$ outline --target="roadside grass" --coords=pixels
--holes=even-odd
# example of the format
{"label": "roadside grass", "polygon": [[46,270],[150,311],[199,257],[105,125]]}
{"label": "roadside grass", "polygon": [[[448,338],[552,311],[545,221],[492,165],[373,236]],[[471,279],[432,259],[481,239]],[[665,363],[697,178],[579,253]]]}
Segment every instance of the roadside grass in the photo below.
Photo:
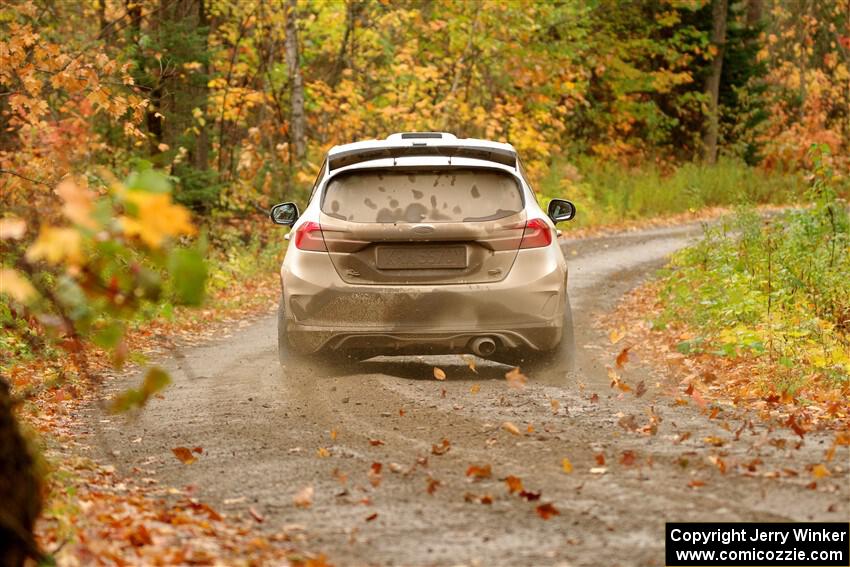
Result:
{"label": "roadside grass", "polygon": [[580,156],[573,163],[557,158],[538,187],[538,197],[542,206],[546,206],[549,199],[557,197],[570,199],[576,203],[578,212],[574,221],[564,225],[565,231],[602,225],[614,225],[636,220],[669,216],[716,207],[731,207],[747,204],[783,204],[797,202],[805,192],[806,184],[800,173],[772,172],[748,166],[738,161],[726,158],[711,166],[686,162],[668,173],[652,163],[631,169],[618,163]]}
{"label": "roadside grass", "polygon": [[823,402],[834,410],[850,391],[850,215],[847,202],[839,195],[847,195],[847,181],[834,174],[825,158],[817,155],[806,195],[811,206],[764,219],[746,206],[717,226],[707,227],[702,241],[675,254],[659,281],[637,292],[629,309],[641,309],[650,318],[652,331],[660,333],[674,353],[667,358],[684,357],[701,366],[703,375],[733,387],[724,392],[734,399],[780,399],[807,405]]}

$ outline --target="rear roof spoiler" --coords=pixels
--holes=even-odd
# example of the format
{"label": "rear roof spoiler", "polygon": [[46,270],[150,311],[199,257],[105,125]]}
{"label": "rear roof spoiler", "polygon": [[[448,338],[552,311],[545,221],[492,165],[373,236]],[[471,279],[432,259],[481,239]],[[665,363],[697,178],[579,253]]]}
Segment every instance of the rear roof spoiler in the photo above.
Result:
{"label": "rear roof spoiler", "polygon": [[441,138],[420,136],[403,138],[384,141],[368,141],[336,146],[328,152],[328,169],[332,170],[355,164],[378,159],[418,156],[434,156],[471,158],[494,162],[517,168],[517,153],[511,145],[484,140],[470,139]]}

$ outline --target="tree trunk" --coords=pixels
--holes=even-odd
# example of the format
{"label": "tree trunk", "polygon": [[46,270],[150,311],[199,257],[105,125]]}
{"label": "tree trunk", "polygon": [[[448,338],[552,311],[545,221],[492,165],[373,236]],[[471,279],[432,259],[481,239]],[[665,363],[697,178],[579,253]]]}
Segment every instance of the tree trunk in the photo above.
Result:
{"label": "tree trunk", "polygon": [[709,111],[703,139],[703,162],[710,164],[715,164],[717,156],[717,147],[719,131],[719,91],[725,46],[728,9],[728,0],[712,0],[712,18],[713,26],[710,40],[716,51],[711,66],[711,71],[705,83],[705,92],[709,99]]}
{"label": "tree trunk", "polygon": [[13,412],[13,404],[8,385],[4,379],[0,376],[0,504],[0,565],[7,567],[16,567],[24,565],[26,558],[43,559],[33,536],[34,523],[42,508],[40,480],[34,471],[34,461],[27,444],[21,434]]}
{"label": "tree trunk", "polygon": [[297,161],[302,161],[306,155],[305,136],[304,86],[300,65],[298,49],[296,0],[288,0],[285,9],[285,57],[289,72],[291,113],[290,114],[290,126],[289,130],[291,146],[294,150],[294,156]]}

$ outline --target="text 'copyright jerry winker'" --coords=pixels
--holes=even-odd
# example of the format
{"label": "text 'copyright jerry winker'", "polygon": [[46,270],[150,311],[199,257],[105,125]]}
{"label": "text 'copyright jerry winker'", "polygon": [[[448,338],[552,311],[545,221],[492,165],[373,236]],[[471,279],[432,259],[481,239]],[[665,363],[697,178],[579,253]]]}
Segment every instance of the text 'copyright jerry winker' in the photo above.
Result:
{"label": "text 'copyright jerry winker'", "polygon": [[733,566],[743,567],[756,566],[762,567],[783,566],[818,567],[850,566],[850,524],[844,523],[666,523],[666,565],[670,567]]}

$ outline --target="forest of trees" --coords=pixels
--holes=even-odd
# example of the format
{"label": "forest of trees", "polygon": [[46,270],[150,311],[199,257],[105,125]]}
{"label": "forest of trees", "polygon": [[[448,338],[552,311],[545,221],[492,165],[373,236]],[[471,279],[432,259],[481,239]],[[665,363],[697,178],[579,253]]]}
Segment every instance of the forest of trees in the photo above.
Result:
{"label": "forest of trees", "polygon": [[311,181],[324,151],[332,145],[404,130],[446,130],[462,136],[492,138],[513,143],[529,163],[532,175],[541,179],[554,159],[586,154],[631,165],[652,162],[669,167],[691,159],[712,164],[719,154],[769,168],[798,166],[811,142],[827,143],[840,156],[850,138],[850,2],[846,0],[610,0],[545,2],[304,0],[66,0],[13,2],[0,11],[0,161],[3,209],[25,217],[30,207],[50,211],[50,189],[68,173],[95,176],[98,165],[120,174],[147,164],[166,170],[177,183],[176,199],[201,213],[220,208],[236,212],[267,205]]}

